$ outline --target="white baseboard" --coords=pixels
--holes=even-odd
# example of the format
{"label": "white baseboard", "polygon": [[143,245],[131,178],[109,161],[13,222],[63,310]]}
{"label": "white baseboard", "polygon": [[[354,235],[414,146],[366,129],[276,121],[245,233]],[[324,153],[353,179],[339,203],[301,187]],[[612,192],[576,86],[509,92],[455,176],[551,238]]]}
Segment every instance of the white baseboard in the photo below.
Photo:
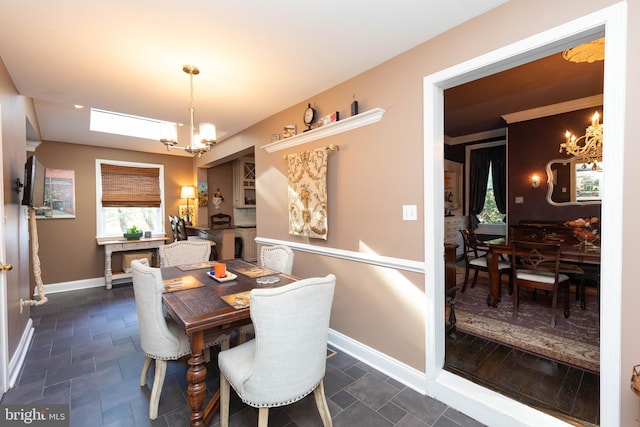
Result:
{"label": "white baseboard", "polygon": [[[97,277],[99,278],[85,279],[75,281],[63,282],[52,284],[48,284],[44,286],[44,290],[45,294],[49,294],[84,289],[99,287],[105,287],[105,281],[104,277]],[[34,297],[37,296],[37,288],[34,288]]]}
{"label": "white baseboard", "polygon": [[348,354],[396,380],[408,387],[422,394],[426,394],[426,377],[425,373],[419,371],[380,352],[334,330],[329,330],[329,335],[328,340],[330,345]]}
{"label": "white baseboard", "polygon": [[10,361],[8,368],[9,379],[8,384],[8,388],[13,388],[17,380],[27,354],[34,332],[33,322],[31,318],[29,318],[17,348],[13,356]]}

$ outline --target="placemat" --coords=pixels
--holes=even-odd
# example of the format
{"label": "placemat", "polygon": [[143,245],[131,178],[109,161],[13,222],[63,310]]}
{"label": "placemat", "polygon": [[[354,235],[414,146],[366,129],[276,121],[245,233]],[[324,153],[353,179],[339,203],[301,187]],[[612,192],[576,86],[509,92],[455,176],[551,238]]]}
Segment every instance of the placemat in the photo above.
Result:
{"label": "placemat", "polygon": [[179,291],[183,290],[197,288],[205,285],[200,282],[193,276],[185,276],[180,278],[172,279],[168,279],[163,281],[164,286],[163,289],[163,293]]}
{"label": "placemat", "polygon": [[179,265],[176,267],[182,271],[188,271],[198,269],[202,269],[212,267],[215,263],[216,265],[216,261],[207,261],[198,263],[194,264],[191,264]]}

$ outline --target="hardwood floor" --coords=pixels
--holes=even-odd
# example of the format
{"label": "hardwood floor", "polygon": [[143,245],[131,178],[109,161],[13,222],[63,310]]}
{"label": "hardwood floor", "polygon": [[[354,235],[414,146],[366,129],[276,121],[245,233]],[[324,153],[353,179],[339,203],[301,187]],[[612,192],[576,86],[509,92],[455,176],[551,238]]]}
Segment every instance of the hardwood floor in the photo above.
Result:
{"label": "hardwood floor", "polygon": [[478,337],[457,331],[455,338],[447,337],[446,348],[445,369],[449,371],[525,404],[551,414],[577,426],[588,426],[599,425],[600,414],[599,407],[600,392],[599,387],[599,375],[527,353]]}

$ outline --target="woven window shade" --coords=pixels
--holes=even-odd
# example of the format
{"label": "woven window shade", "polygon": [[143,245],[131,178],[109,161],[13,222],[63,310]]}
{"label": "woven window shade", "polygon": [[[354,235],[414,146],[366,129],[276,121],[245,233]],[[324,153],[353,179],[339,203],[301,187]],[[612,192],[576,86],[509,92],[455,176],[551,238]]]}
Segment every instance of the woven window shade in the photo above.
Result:
{"label": "woven window shade", "polygon": [[160,207],[161,201],[159,179],[159,168],[150,168],[119,166],[117,165],[101,164],[102,190],[102,207]]}

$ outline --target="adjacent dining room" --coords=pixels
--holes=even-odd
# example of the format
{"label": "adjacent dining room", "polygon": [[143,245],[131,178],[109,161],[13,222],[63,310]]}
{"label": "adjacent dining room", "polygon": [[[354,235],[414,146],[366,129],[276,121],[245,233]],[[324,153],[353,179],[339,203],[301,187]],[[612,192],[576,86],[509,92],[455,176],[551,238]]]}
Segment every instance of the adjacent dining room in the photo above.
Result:
{"label": "adjacent dining room", "polygon": [[[476,134],[474,140],[452,137],[445,141],[444,154],[445,245],[455,247],[447,264],[446,337],[445,369],[531,406],[578,425],[599,425],[600,319],[600,224],[604,167],[602,159],[602,86],[603,56],[590,62],[576,58],[574,50],[597,49],[603,38],[533,62],[450,89],[445,91],[445,130],[448,116],[453,123],[459,114],[484,108],[500,112],[496,128],[504,128],[504,133]],[[540,94],[550,100],[548,107],[530,110],[522,100],[537,85]],[[561,103],[560,87],[573,100]],[[580,73],[580,82],[570,83],[569,79]],[[482,119],[482,114],[470,115],[470,121]],[[554,73],[540,73],[541,69],[553,69]],[[455,129],[444,133],[455,136]],[[552,86],[557,93],[548,93]]]}

